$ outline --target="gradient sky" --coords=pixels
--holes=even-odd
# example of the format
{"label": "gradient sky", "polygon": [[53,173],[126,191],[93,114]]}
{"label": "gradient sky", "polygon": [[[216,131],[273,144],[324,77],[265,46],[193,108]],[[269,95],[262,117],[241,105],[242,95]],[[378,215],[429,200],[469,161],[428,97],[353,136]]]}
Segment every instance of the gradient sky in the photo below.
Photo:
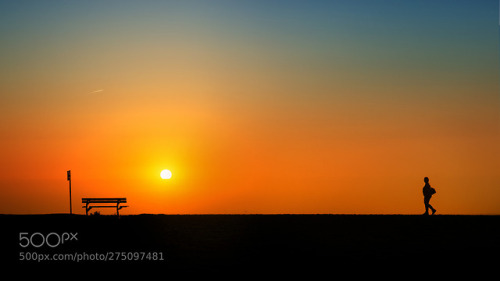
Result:
{"label": "gradient sky", "polygon": [[[0,1],[0,213],[61,213],[69,210],[66,170],[72,169],[73,211],[82,214],[81,197],[128,197],[130,207],[123,214],[154,213],[304,213],[421,214],[424,210],[422,193],[423,179],[426,175],[437,192],[431,202],[440,214],[500,214],[500,126],[498,1],[453,0],[401,1],[216,1]],[[169,180],[160,179],[160,170],[169,168],[174,176]]]}

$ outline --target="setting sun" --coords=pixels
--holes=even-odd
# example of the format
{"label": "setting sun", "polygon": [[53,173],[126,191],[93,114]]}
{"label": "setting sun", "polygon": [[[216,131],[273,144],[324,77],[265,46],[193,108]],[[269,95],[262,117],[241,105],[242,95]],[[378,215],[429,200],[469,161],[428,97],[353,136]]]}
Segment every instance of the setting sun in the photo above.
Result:
{"label": "setting sun", "polygon": [[161,178],[164,179],[169,179],[173,176],[172,175],[171,171],[167,170],[162,170],[160,174]]}

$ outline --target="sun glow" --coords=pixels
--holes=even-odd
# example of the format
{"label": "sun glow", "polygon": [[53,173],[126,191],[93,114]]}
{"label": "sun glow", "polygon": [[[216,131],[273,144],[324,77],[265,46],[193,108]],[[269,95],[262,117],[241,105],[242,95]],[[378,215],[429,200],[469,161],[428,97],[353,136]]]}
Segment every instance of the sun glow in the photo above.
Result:
{"label": "sun glow", "polygon": [[169,179],[173,176],[172,175],[171,171],[167,170],[162,170],[160,174],[160,177],[163,179]]}

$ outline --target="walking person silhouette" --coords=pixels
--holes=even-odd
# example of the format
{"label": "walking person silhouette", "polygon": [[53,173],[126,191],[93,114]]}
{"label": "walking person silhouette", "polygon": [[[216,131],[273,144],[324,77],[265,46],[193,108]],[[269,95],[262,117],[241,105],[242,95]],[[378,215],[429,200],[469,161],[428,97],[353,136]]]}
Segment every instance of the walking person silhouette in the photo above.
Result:
{"label": "walking person silhouette", "polygon": [[432,195],[436,193],[436,190],[430,186],[428,177],[425,177],[424,180],[425,184],[423,188],[424,201],[425,209],[425,213],[422,215],[429,215],[429,211],[428,213],[429,208],[431,209],[432,213],[432,215],[434,215],[436,211],[429,203],[432,196]]}

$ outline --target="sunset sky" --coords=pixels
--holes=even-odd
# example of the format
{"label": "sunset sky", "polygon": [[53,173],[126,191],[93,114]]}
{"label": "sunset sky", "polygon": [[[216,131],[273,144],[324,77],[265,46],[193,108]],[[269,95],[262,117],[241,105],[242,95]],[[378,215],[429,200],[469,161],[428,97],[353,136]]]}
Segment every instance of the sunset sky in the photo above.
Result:
{"label": "sunset sky", "polygon": [[[249,1],[0,1],[0,214],[69,213],[67,170],[72,170],[73,212],[83,214],[81,197],[127,197],[129,207],[120,213],[211,214],[227,213],[246,214],[302,213],[363,214],[420,214],[424,212],[422,189],[426,175],[437,192],[430,203],[442,214],[500,214],[500,156],[499,5],[497,0],[461,0]],[[160,179],[162,169],[172,170],[172,179]]]}

